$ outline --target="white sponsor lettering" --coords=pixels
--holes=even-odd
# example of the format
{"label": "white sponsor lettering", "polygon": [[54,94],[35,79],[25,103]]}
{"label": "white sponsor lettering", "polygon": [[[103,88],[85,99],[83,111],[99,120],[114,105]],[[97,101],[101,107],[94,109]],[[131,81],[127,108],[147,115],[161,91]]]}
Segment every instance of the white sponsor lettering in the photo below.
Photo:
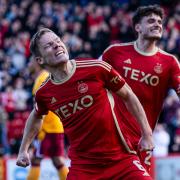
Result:
{"label": "white sponsor lettering", "polygon": [[136,80],[137,81],[139,77],[139,72],[141,71],[134,69],[133,68],[131,75],[131,79]]}
{"label": "white sponsor lettering", "polygon": [[73,105],[73,103],[69,103],[68,105],[73,108],[73,114],[75,114],[77,110],[81,110],[84,109],[77,104],[79,104],[79,100],[76,100]]}
{"label": "white sponsor lettering", "polygon": [[155,86],[157,86],[159,83],[159,77],[155,75],[149,74],[151,73],[146,74],[146,73],[137,69],[133,69],[129,67],[123,66],[124,71],[124,75],[126,78],[130,78],[130,79],[144,83],[148,85]]}
{"label": "white sponsor lettering", "polygon": [[[88,95],[87,95],[82,98],[81,99],[81,103],[83,107],[89,107],[93,104],[93,100],[92,96]],[[89,102],[86,102],[87,99]]]}
{"label": "white sponsor lettering", "polygon": [[159,83],[159,77],[157,76],[152,76],[150,79],[150,84],[153,86],[157,86]]}
{"label": "white sponsor lettering", "polygon": [[65,106],[60,107],[60,110],[64,117],[66,117],[70,116],[70,113],[68,112],[67,105],[63,105]]}
{"label": "white sponsor lettering", "polygon": [[82,98],[76,100],[73,102],[71,102],[66,105],[61,106],[61,107],[56,110],[55,109],[56,114],[58,114],[60,118],[66,118],[79,111],[83,110],[85,108],[90,107],[93,103],[93,97],[91,95],[87,95],[83,97],[80,97]]}
{"label": "white sponsor lettering", "polygon": [[123,70],[124,68],[125,72],[124,76],[127,77],[128,75],[128,71],[130,70],[131,72],[131,68],[125,67],[124,65]]}

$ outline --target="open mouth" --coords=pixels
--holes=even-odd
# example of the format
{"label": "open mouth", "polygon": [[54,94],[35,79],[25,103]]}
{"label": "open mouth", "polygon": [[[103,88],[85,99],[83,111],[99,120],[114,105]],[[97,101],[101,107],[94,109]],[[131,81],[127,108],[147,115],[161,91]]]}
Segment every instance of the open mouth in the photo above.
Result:
{"label": "open mouth", "polygon": [[155,32],[160,33],[161,31],[161,29],[159,28],[155,28],[151,29],[151,32]]}
{"label": "open mouth", "polygon": [[55,56],[58,56],[64,54],[66,53],[62,50],[61,50],[57,52],[56,51]]}

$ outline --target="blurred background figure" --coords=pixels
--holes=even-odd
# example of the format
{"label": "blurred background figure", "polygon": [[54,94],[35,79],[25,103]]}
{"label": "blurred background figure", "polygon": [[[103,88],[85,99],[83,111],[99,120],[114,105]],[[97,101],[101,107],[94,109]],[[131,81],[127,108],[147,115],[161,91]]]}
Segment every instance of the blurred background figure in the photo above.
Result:
{"label": "blurred background figure", "polygon": [[166,98],[164,104],[164,108],[162,112],[160,117],[160,121],[161,123],[165,123],[167,127],[167,129],[166,129],[169,134],[170,138],[169,149],[169,153],[173,153],[174,151],[172,147],[174,143],[174,138],[178,129],[180,125],[179,124],[180,121],[178,120],[179,118],[180,104],[179,99],[177,95],[174,90],[170,90],[167,97]]}
{"label": "blurred background figure", "polygon": [[153,138],[155,147],[153,151],[153,156],[158,157],[166,157],[168,155],[168,151],[170,142],[170,137],[168,133],[163,124],[158,123],[155,128],[153,134]]}
{"label": "blurred background figure", "polygon": [[0,106],[0,157],[4,155],[9,155],[10,153],[10,148],[8,142],[7,133],[7,129],[6,122],[8,118],[8,116],[6,112],[2,106]]}

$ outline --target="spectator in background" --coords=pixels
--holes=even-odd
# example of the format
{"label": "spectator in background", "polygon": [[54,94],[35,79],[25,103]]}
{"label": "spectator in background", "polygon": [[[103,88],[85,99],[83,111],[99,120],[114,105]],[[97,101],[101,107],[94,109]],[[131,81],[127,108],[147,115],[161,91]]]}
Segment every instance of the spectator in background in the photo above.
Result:
{"label": "spectator in background", "polygon": [[8,119],[11,120],[14,118],[14,114],[16,109],[15,99],[13,95],[13,88],[10,86],[8,86],[4,89],[6,90],[2,93],[1,94],[1,104],[5,110],[8,114]]}
{"label": "spectator in background", "polygon": [[164,157],[168,155],[169,146],[170,142],[170,137],[167,131],[164,126],[164,124],[160,124],[158,123],[155,128],[153,132],[153,138],[155,146],[155,147],[153,151],[153,156],[158,157]]}
{"label": "spectator in background", "polygon": [[177,106],[175,113],[171,118],[169,124],[169,128],[171,137],[170,152],[175,152],[173,151],[177,152],[177,148],[179,145],[178,146],[179,140],[180,124],[180,105],[178,108]]}
{"label": "spectator in background", "polygon": [[180,104],[179,99],[177,95],[174,90],[170,90],[167,97],[164,102],[164,107],[160,117],[160,122],[162,123],[166,123],[168,128],[167,127],[168,134],[169,132],[170,138],[169,151],[170,153],[173,152],[172,147],[174,143],[174,138],[178,123],[177,122],[177,114],[179,107],[180,109]]}
{"label": "spectator in background", "polygon": [[5,155],[11,154],[10,153],[10,148],[7,135],[7,124],[8,116],[5,110],[1,105],[0,108],[0,156]]}
{"label": "spectator in background", "polygon": [[13,116],[13,118],[8,120],[7,123],[7,127],[8,141],[11,149],[11,153],[12,155],[16,155],[18,152],[20,144],[22,139],[23,131],[26,121],[27,115],[29,115],[29,112],[24,112],[14,111]]}
{"label": "spectator in background", "polygon": [[168,20],[167,25],[167,34],[166,43],[165,47],[168,52],[175,54],[178,56],[178,52],[180,52],[180,3],[178,3],[173,13],[173,17],[172,15]]}
{"label": "spectator in background", "polygon": [[171,148],[173,153],[179,153],[180,151],[180,130],[179,127],[176,131],[174,138],[174,142]]}
{"label": "spectator in background", "polygon": [[180,108],[180,104],[179,99],[176,93],[172,88],[170,91],[169,89],[168,95],[165,100],[164,103],[163,111],[164,109],[163,113],[163,117],[164,115],[163,119],[166,124],[172,123],[171,122],[171,120],[173,116],[174,116],[176,111],[179,106]]}
{"label": "spectator in background", "polygon": [[16,111],[21,111],[21,112],[26,110],[27,108],[27,101],[30,95],[27,92],[24,88],[25,82],[23,78],[17,78],[14,84],[13,96],[15,101],[15,105]]}

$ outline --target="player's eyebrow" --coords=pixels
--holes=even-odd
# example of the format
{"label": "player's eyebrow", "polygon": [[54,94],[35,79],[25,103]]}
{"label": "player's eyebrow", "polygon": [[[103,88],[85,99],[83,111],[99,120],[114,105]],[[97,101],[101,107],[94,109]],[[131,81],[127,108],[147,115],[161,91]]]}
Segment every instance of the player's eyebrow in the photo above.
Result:
{"label": "player's eyebrow", "polygon": [[61,39],[58,37],[54,38],[56,39],[51,40],[48,42],[42,45],[44,46],[52,44],[53,41],[56,41]]}
{"label": "player's eyebrow", "polygon": [[50,41],[44,44],[42,45],[44,46],[52,44],[52,41]]}
{"label": "player's eyebrow", "polygon": [[[154,17],[150,17],[146,20],[149,22],[152,21],[150,22],[154,21],[152,22],[156,21],[156,18]],[[162,19],[157,19],[158,23],[162,23]]]}

